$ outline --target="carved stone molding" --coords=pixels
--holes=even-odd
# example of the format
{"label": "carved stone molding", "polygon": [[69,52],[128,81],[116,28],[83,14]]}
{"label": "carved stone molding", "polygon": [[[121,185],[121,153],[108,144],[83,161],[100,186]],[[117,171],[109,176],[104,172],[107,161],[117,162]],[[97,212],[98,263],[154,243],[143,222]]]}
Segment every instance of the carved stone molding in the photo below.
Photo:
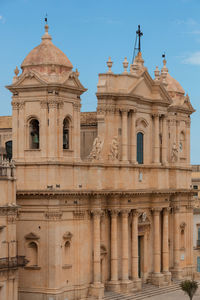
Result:
{"label": "carved stone molding", "polygon": [[185,230],[186,224],[187,223],[183,222],[180,224],[180,228],[181,232],[183,230]]}
{"label": "carved stone molding", "polygon": [[174,205],[173,208],[173,212],[175,213],[179,213],[180,211],[180,206],[178,205]]}
{"label": "carved stone molding", "polygon": [[73,215],[74,219],[84,219],[85,217],[85,212],[87,211],[83,210],[75,210],[77,211],[73,211]]}
{"label": "carved stone molding", "polygon": [[14,205],[16,206],[11,206],[7,205],[9,206],[4,206],[0,207],[0,216],[12,216],[10,215],[14,216],[16,215],[17,217],[18,206]]}
{"label": "carved stone molding", "polygon": [[60,220],[62,218],[62,214],[64,214],[59,210],[55,211],[49,211],[45,212],[45,215],[46,219],[53,220]]}
{"label": "carved stone molding", "polygon": [[71,241],[71,239],[73,235],[71,232],[68,231],[64,233],[66,234],[63,235],[63,239],[66,241]]}
{"label": "carved stone molding", "polygon": [[40,238],[38,235],[32,232],[28,233],[30,234],[25,235],[24,239],[25,238],[27,240],[39,240]]}

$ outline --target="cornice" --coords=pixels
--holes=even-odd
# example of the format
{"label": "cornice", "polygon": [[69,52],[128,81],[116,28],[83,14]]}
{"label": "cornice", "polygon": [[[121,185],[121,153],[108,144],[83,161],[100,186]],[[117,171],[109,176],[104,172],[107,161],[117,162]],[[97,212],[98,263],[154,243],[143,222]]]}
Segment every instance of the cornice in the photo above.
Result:
{"label": "cornice", "polygon": [[121,191],[111,190],[98,191],[92,190],[89,191],[85,190],[74,190],[52,191],[54,190],[48,191],[44,190],[38,191],[26,191],[18,190],[17,193],[17,199],[21,199],[29,197],[35,198],[35,199],[43,197],[48,198],[54,199],[66,197],[66,196],[73,197],[79,196],[80,197],[86,197],[113,196],[127,197],[142,196],[147,196],[174,195],[172,196],[181,195],[191,195],[192,197],[193,191],[185,189],[178,189],[176,190],[170,189],[168,190],[126,190],[128,191],[120,190]]}

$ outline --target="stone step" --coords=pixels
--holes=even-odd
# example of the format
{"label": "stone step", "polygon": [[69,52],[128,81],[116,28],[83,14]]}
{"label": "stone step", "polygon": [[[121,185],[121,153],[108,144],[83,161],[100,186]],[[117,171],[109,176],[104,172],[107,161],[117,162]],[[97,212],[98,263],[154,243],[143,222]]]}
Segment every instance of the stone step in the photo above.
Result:
{"label": "stone step", "polygon": [[[168,286],[157,287],[151,284],[144,284],[141,291],[137,292],[136,292],[134,288],[130,293],[118,293],[110,291],[105,293],[105,300],[119,300],[117,299],[124,300],[140,300],[159,295],[164,294],[170,293],[181,289],[180,286],[181,280],[177,280],[172,282],[172,284]],[[200,285],[200,282],[198,282],[198,285]]]}
{"label": "stone step", "polygon": [[105,297],[104,299],[109,300],[115,300],[119,299],[124,300],[136,300],[143,299],[154,296],[162,294],[164,294],[175,291],[180,289],[180,288],[179,284],[175,284],[165,287],[158,288],[158,287],[152,285],[146,286],[145,286],[143,290],[139,292],[129,293],[124,293],[124,294],[112,292],[106,292]]}

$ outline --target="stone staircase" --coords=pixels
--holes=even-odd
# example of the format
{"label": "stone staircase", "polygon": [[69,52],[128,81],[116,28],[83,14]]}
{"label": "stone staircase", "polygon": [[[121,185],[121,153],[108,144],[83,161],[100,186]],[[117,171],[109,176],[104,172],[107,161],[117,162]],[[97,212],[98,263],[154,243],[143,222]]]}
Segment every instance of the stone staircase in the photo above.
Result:
{"label": "stone staircase", "polygon": [[158,287],[148,283],[149,284],[143,284],[142,290],[138,292],[133,291],[129,293],[118,293],[109,291],[105,293],[104,299],[107,300],[119,300],[117,299],[126,300],[137,300],[144,299],[155,296],[163,294],[165,294],[179,290],[180,290],[180,282],[182,281],[174,281],[170,286]]}

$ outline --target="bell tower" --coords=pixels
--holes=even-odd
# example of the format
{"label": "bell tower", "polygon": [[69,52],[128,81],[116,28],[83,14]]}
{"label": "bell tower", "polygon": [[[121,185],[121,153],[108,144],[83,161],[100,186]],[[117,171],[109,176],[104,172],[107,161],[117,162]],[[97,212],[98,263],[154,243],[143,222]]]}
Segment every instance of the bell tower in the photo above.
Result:
{"label": "bell tower", "polygon": [[13,131],[13,159],[18,163],[27,163],[62,162],[74,162],[80,160],[80,95],[86,90],[82,85],[78,79],[79,73],[72,71],[73,66],[65,54],[52,43],[52,39],[48,32],[49,25],[45,24],[45,33],[42,37],[42,41],[40,45],[33,49],[24,60],[21,66],[22,72],[19,76],[19,70],[16,68],[12,84],[6,87],[12,92],[13,123],[12,125]]}

